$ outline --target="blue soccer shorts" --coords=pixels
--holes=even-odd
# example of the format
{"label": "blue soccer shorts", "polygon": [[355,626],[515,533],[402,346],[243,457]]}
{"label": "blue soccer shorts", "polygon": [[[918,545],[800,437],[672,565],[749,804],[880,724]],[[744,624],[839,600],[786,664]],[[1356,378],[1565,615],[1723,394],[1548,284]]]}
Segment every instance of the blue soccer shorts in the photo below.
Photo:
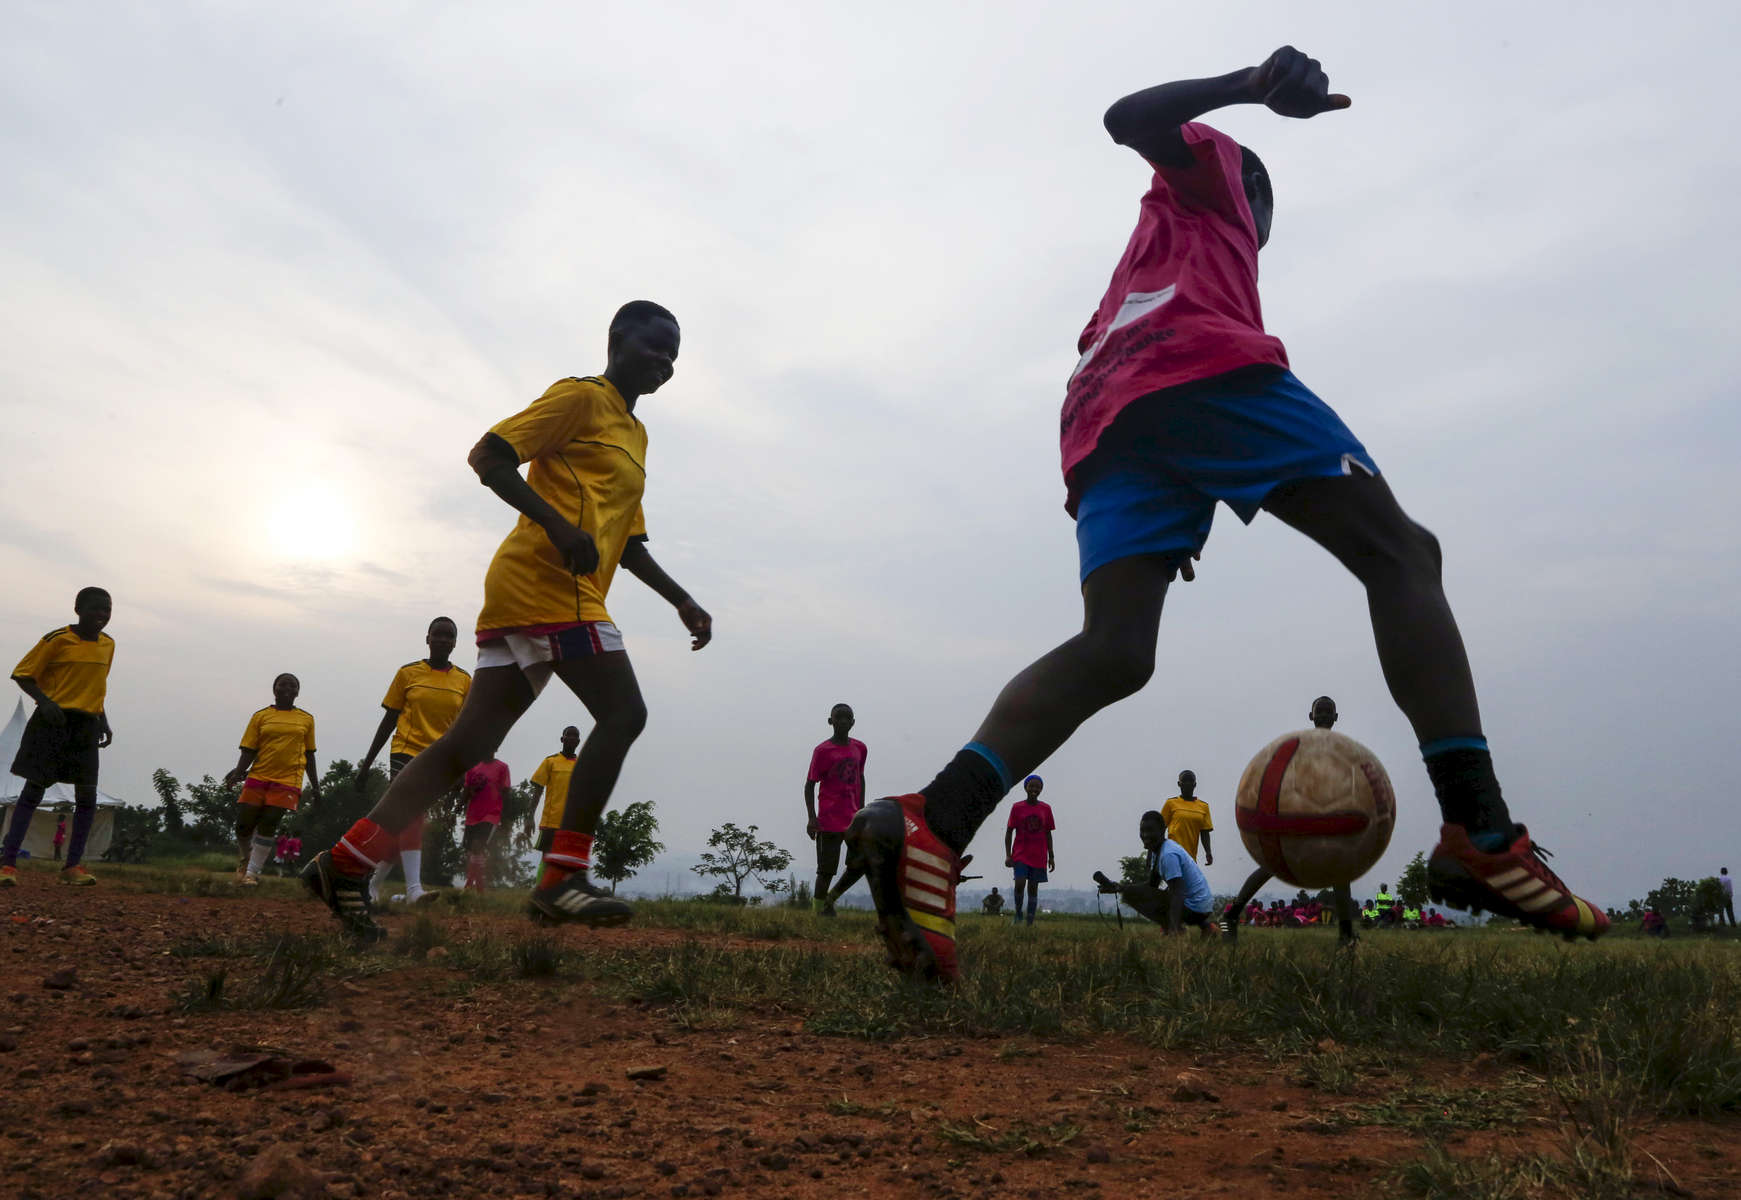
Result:
{"label": "blue soccer shorts", "polygon": [[1217,500],[1225,503],[1248,525],[1276,486],[1300,479],[1341,476],[1377,476],[1379,472],[1369,453],[1331,408],[1285,369],[1260,366],[1142,397],[1121,412],[1077,470],[1079,496],[1076,515],[1081,581],[1108,562],[1139,555],[1160,554],[1183,558],[1201,550],[1209,536]]}

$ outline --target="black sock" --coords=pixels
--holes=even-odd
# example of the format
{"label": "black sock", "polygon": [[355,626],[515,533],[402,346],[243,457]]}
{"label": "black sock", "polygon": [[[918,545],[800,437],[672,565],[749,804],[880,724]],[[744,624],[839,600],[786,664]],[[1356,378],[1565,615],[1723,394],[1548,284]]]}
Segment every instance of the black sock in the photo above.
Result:
{"label": "black sock", "polygon": [[1494,772],[1491,755],[1483,740],[1475,738],[1457,738],[1428,744],[1422,747],[1424,760],[1446,823],[1463,826],[1472,839],[1486,835],[1510,836],[1513,824]]}
{"label": "black sock", "polygon": [[934,833],[959,856],[964,852],[978,828],[998,806],[1009,789],[997,767],[981,753],[964,747],[920,793],[926,800],[926,821]]}

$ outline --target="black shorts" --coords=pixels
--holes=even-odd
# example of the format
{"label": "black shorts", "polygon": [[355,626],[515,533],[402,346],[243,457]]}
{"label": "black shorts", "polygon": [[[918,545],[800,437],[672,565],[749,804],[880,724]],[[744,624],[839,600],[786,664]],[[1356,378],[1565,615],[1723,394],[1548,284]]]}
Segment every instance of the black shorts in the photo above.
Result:
{"label": "black shorts", "polygon": [[555,829],[550,827],[541,827],[538,832],[536,843],[536,850],[540,853],[548,853],[552,844]]}
{"label": "black shorts", "polygon": [[65,724],[60,727],[50,725],[39,707],[28,722],[22,734],[19,748],[10,768],[13,775],[46,788],[56,783],[67,783],[76,786],[95,786],[98,780],[100,720],[96,715],[64,708]]}
{"label": "black shorts", "polygon": [[468,852],[482,851],[487,846],[497,827],[493,822],[479,822],[465,826],[463,838],[463,848]]}
{"label": "black shorts", "polygon": [[1211,912],[1199,912],[1185,908],[1183,914],[1183,923],[1187,926],[1203,927],[1210,924]]}
{"label": "black shorts", "polygon": [[824,832],[818,831],[815,841],[817,856],[817,874],[831,876],[838,872],[845,832]]}
{"label": "black shorts", "polygon": [[392,753],[389,757],[389,779],[395,778],[404,767],[412,761],[415,755]]}

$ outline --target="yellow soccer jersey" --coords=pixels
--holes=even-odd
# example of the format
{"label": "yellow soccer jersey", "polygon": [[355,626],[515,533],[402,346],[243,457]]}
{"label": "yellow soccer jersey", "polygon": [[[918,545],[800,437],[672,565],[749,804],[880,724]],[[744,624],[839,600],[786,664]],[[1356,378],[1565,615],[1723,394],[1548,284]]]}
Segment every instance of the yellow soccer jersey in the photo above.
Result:
{"label": "yellow soccer jersey", "polygon": [[574,576],[562,562],[542,527],[523,515],[497,551],[486,576],[484,605],[477,622],[478,633],[541,629],[584,621],[610,620],[604,601],[624,548],[632,538],[646,538],[641,502],[645,481],[646,431],[611,383],[598,377],[557,381],[528,409],[493,426],[490,431],[511,444],[521,463],[529,463],[528,484],[567,520],[574,521],[596,541],[600,564],[590,576]]}
{"label": "yellow soccer jersey", "polygon": [[104,712],[107,676],[113,659],[114,641],[101,631],[95,640],[87,641],[79,636],[70,625],[46,634],[22,659],[12,674],[13,679],[30,678],[48,698],[62,708],[95,715]]}
{"label": "yellow soccer jersey", "polygon": [[1180,845],[1195,860],[1201,833],[1214,831],[1209,806],[1204,800],[1175,797],[1167,800],[1161,811],[1168,838]]}
{"label": "yellow soccer jersey", "polygon": [[471,684],[471,674],[453,664],[440,670],[420,659],[399,668],[381,706],[400,712],[390,753],[414,756],[424,750],[446,731],[457,715]]}
{"label": "yellow soccer jersey", "polygon": [[306,753],[316,749],[314,720],[310,714],[298,708],[282,711],[273,705],[252,714],[240,744],[240,749],[257,751],[257,757],[248,772],[248,776],[299,788],[303,786]]}
{"label": "yellow soccer jersey", "polygon": [[559,753],[547,757],[535,771],[530,781],[544,788],[543,811],[540,820],[540,827],[554,829],[560,827],[566,801],[569,781],[576,761]]}

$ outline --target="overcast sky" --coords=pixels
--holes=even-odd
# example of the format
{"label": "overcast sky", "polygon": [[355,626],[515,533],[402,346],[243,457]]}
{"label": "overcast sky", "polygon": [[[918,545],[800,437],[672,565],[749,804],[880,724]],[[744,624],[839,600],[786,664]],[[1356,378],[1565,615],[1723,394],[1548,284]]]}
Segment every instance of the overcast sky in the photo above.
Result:
{"label": "overcast sky", "polygon": [[[1261,153],[1274,176],[1278,214],[1262,266],[1266,318],[1303,377],[1360,433],[1410,513],[1439,534],[1505,794],[1576,889],[1606,904],[1741,860],[1734,770],[1741,532],[1736,127],[1728,4],[1370,6],[1005,3],[991,4],[13,5],[0,55],[0,414],[11,481],[0,496],[0,647],[17,659],[94,582],[115,594],[105,791],[145,802],[152,770],[222,774],[277,671],[297,672],[325,762],[365,751],[388,683],[438,613],[472,628],[488,559],[513,518],[464,464],[477,435],[563,376],[601,370],[608,315],[631,297],[666,303],[685,331],[676,380],[638,409],[651,433],[646,507],[655,556],[715,615],[715,644],[694,655],[672,610],[625,574],[611,597],[653,715],[623,774],[616,801],[655,800],[673,853],[693,853],[719,821],[751,822],[803,855],[803,773],[835,700],[857,708],[872,795],[918,788],[968,738],[1007,677],[1080,626],[1075,547],[1057,465],[1056,418],[1075,345],[1129,234],[1149,173],[1099,125],[1107,104],[1140,86],[1251,65],[1284,42],[1317,56],[1354,107],[1304,123],[1241,107],[1211,119]],[[1058,882],[1079,886],[1135,849],[1135,820],[1192,767],[1223,831],[1210,883],[1231,892],[1251,867],[1233,825],[1232,792],[1246,760],[1325,692],[1390,769],[1402,813],[1376,881],[1431,844],[1439,819],[1408,728],[1382,686],[1359,587],[1323,554],[1264,516],[1248,529],[1223,510],[1195,582],[1170,595],[1154,684],[1088,724],[1043,770],[1057,818]],[[518,779],[583,711],[558,687],[548,691],[503,747]],[[994,854],[1002,811],[974,847]]]}

